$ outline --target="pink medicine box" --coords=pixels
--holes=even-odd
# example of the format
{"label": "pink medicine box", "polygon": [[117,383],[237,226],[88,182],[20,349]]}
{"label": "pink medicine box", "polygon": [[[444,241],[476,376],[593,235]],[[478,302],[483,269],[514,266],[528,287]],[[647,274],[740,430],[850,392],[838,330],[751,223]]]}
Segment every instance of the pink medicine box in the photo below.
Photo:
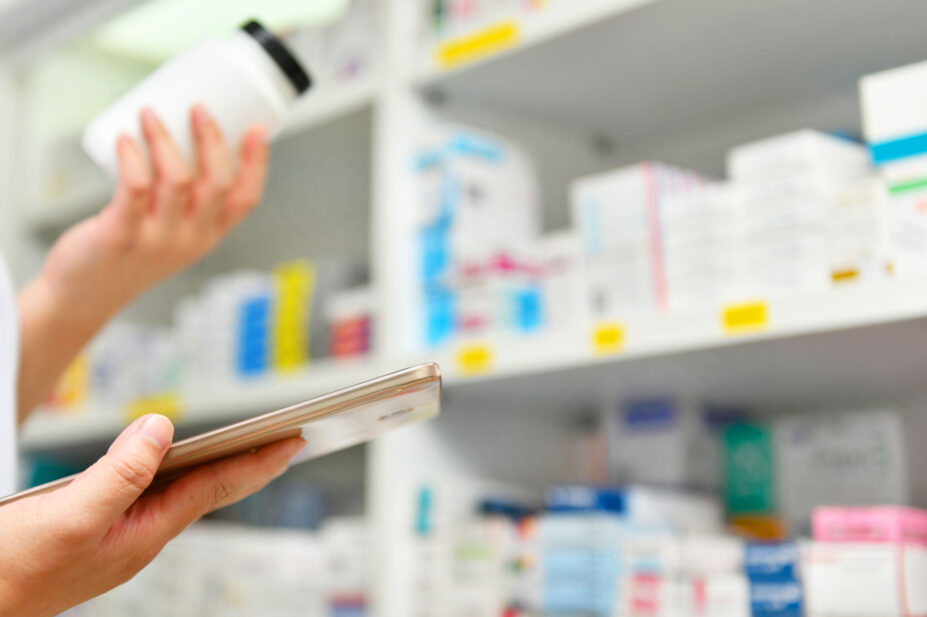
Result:
{"label": "pink medicine box", "polygon": [[891,506],[889,507],[822,507],[815,510],[812,519],[813,538],[818,541],[833,542],[912,543],[927,546],[927,511],[904,507]]}

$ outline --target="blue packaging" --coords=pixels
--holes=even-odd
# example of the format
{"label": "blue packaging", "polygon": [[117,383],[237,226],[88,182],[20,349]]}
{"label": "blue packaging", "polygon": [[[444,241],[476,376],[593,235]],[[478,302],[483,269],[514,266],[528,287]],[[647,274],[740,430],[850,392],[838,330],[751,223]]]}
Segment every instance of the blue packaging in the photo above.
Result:
{"label": "blue packaging", "polygon": [[627,512],[627,496],[626,491],[619,489],[598,488],[580,485],[561,485],[549,488],[545,494],[546,504],[550,511],[559,512],[603,511],[623,514]]}
{"label": "blue packaging", "polygon": [[745,548],[744,561],[745,574],[752,580],[777,581],[794,581],[798,579],[800,556],[799,546],[794,542],[776,542],[772,543],[748,543]]}
{"label": "blue packaging", "polygon": [[566,580],[579,580],[600,583],[608,583],[617,579],[620,564],[616,550],[587,547],[575,547],[561,546],[554,548],[550,548],[544,551],[541,561],[541,567],[547,581]]}
{"label": "blue packaging", "polygon": [[564,613],[590,615],[606,617],[611,615],[614,608],[617,591],[617,581],[604,587],[576,581],[556,581],[545,585],[543,600],[545,614]]}
{"label": "blue packaging", "polygon": [[269,347],[270,343],[270,296],[265,294],[245,298],[239,307],[237,329],[236,369],[240,375],[248,377],[262,374],[269,369],[270,359]]}
{"label": "blue packaging", "polygon": [[750,595],[751,609],[753,617],[802,617],[803,605],[802,587],[798,581],[750,581]]}

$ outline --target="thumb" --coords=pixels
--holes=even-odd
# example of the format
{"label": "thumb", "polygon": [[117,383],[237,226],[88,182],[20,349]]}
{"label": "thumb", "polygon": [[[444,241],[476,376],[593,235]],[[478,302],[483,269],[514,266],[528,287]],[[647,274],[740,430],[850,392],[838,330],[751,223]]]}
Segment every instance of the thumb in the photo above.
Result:
{"label": "thumb", "polygon": [[167,417],[151,414],[140,418],[127,427],[113,443],[106,454],[74,480],[70,485],[58,491],[70,506],[99,523],[108,526],[134,503],[151,483],[164,455],[171,443],[173,435],[173,426]]}

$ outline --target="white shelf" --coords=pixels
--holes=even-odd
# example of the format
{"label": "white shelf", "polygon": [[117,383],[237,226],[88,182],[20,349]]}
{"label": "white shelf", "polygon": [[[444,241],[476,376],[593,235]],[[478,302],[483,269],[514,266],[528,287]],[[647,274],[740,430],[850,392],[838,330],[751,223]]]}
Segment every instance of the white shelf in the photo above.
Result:
{"label": "white shelf", "polygon": [[421,85],[438,81],[452,74],[472,69],[510,54],[514,54],[581,29],[600,20],[615,16],[657,0],[559,0],[549,7],[525,14],[521,19],[503,21],[514,24],[515,29],[510,44],[505,44],[494,50],[479,51],[480,45],[476,44],[477,50],[457,62],[445,64],[439,60],[440,51],[450,44],[473,40],[496,24],[488,24],[467,34],[437,40],[419,56],[420,62],[415,74],[415,81]]}
{"label": "white shelf", "polygon": [[724,307],[622,322],[626,342],[617,353],[598,353],[593,344],[594,325],[555,335],[543,335],[510,343],[486,342],[492,351],[492,368],[485,373],[466,376],[460,363],[460,347],[440,359],[448,383],[457,398],[490,404],[514,401],[521,405],[574,410],[616,397],[618,392],[640,395],[674,393],[741,402],[768,409],[839,404],[849,400],[858,402],[904,400],[927,393],[923,369],[927,362],[927,279],[849,285],[828,291],[766,300],[768,321],[765,329],[742,333],[727,333],[721,320]]}
{"label": "white shelf", "polygon": [[[739,0],[715,0],[708,9],[703,3],[666,0],[646,3],[597,0],[558,3],[538,14],[536,27],[526,18],[521,44],[450,71],[442,71],[430,56],[417,73],[417,85],[442,92],[448,99],[472,102],[566,127],[588,135],[608,135],[622,152],[641,146],[639,156],[653,156],[644,146],[656,140],[706,135],[717,143],[719,153],[730,144],[716,134],[734,125],[744,127],[737,139],[763,137],[801,121],[828,129],[854,129],[858,127],[857,81],[864,74],[924,59],[922,23],[927,19],[927,4],[902,0],[888,0],[876,3],[857,0],[746,2]],[[881,36],[872,27],[891,14],[892,36]],[[819,114],[796,110],[797,106],[826,102]],[[764,123],[756,119],[765,114],[773,118]],[[836,105],[833,97],[847,97]]]}
{"label": "white shelf", "polygon": [[[599,353],[592,344],[593,325],[565,332],[495,341],[478,341],[419,357],[347,363],[323,362],[292,375],[221,385],[184,395],[186,423],[213,426],[284,406],[423,361],[435,360],[441,364],[447,389],[457,404],[525,406],[573,412],[623,392],[641,395],[671,393],[709,396],[717,400],[740,401],[763,408],[831,405],[850,400],[892,400],[927,392],[923,368],[927,363],[927,281],[916,280],[850,285],[829,291],[767,300],[768,322],[764,330],[742,334],[727,333],[722,325],[722,308],[621,322],[626,342],[617,353]],[[27,426],[22,445],[27,450],[40,450],[112,438],[122,426],[115,413],[107,420],[94,416],[39,416]],[[458,354],[475,346],[489,348],[492,358],[487,370],[469,375]]]}

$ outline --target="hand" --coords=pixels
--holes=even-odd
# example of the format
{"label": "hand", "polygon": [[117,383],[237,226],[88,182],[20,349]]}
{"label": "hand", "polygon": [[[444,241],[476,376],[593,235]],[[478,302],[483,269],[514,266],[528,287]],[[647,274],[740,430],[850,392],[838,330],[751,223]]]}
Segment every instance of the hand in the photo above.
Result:
{"label": "hand", "polygon": [[0,614],[21,617],[50,617],[124,583],[150,562],[167,542],[202,515],[251,494],[285,471],[290,460],[306,443],[300,438],[292,438],[248,453],[197,468],[168,485],[163,491],[139,498],[151,481],[172,439],[173,427],[164,416],[148,415],[134,422],[117,438],[106,455],[66,487],[44,495],[27,498],[0,508]]}
{"label": "hand", "polygon": [[258,203],[265,183],[269,153],[263,129],[256,127],[247,132],[241,145],[239,169],[233,174],[232,159],[216,123],[200,105],[192,110],[192,127],[196,149],[196,173],[188,167],[159,120],[149,111],[142,112],[141,123],[152,164],[148,165],[138,145],[125,135],[118,140],[119,180],[114,199],[98,214],[67,231],[52,248],[40,274],[19,295],[22,340],[18,386],[18,416],[21,423],[48,394],[69,362],[106,322],[135,297],[168,276],[193,263],[215,247]]}
{"label": "hand", "polygon": [[118,141],[119,180],[114,198],[100,213],[69,230],[53,247],[37,283],[42,285],[54,306],[67,312],[68,318],[77,324],[98,327],[135,297],[158,282],[198,260],[210,251],[250,212],[260,199],[267,172],[268,148],[263,129],[254,126],[246,135],[241,146],[239,170],[234,174],[232,158],[217,124],[202,106],[195,106],[190,115],[196,151],[196,170],[191,170],[157,117],[149,110],[143,111],[140,119],[151,160],[150,167],[134,140],[122,135]]}

